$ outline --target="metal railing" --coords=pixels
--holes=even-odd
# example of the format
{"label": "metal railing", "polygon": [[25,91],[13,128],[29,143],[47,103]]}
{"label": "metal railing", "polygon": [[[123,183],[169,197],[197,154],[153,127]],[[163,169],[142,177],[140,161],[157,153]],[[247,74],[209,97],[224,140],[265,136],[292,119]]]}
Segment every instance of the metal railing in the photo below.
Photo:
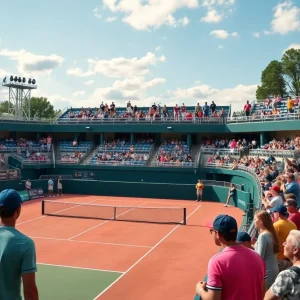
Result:
{"label": "metal railing", "polygon": [[201,147],[201,150],[203,154],[211,154],[213,155],[217,153],[217,152],[221,155],[228,155],[226,154],[235,155],[240,155],[241,151],[241,149],[237,149],[221,148],[203,147]]}
{"label": "metal railing", "polygon": [[6,153],[22,151],[27,151],[42,152],[48,152],[47,148],[43,146],[39,147],[34,147],[28,146],[30,147],[12,147],[0,148],[0,152],[2,153]]}
{"label": "metal railing", "polygon": [[154,167],[172,167],[177,168],[175,167],[188,168],[193,168],[197,167],[197,161],[191,162],[164,162],[154,161],[156,162],[152,162],[151,166]]}
{"label": "metal railing", "polygon": [[17,180],[21,178],[21,173],[20,169],[16,168],[12,169],[0,170],[0,180]]}
{"label": "metal railing", "polygon": [[298,150],[279,150],[261,149],[250,149],[249,154],[249,156],[263,156],[272,155],[277,157],[281,157],[285,158],[285,157],[289,158],[293,158],[298,156],[300,153],[300,151]]}

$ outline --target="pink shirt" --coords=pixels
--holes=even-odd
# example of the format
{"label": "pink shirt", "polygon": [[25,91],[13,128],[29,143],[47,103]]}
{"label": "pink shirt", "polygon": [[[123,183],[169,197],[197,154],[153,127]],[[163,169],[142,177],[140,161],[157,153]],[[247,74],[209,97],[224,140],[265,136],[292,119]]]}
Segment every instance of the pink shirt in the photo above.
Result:
{"label": "pink shirt", "polygon": [[212,257],[209,261],[208,268],[208,277],[207,288],[213,290],[222,290],[221,300],[235,300],[239,299],[246,300],[261,300],[264,282],[266,275],[266,268],[265,263],[258,253],[244,246],[240,245],[236,246],[227,247],[221,252]]}

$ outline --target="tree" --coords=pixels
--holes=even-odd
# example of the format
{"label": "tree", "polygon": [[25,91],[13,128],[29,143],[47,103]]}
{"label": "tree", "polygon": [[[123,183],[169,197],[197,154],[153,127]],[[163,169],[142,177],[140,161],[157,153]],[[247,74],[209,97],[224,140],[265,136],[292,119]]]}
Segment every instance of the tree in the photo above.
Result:
{"label": "tree", "polygon": [[4,102],[0,102],[0,115],[3,113],[8,113],[8,108],[9,104],[8,101],[2,101]]}
{"label": "tree", "polygon": [[51,104],[47,99],[48,98],[40,97],[33,97],[31,98],[30,107],[30,114],[31,118],[55,118],[60,112],[60,110],[56,111],[55,111],[53,106]]}
{"label": "tree", "polygon": [[285,84],[286,84],[289,90],[289,91],[292,95],[299,96],[300,94],[300,49],[288,49],[284,54],[282,58],[282,69],[284,77]]}
{"label": "tree", "polygon": [[274,60],[265,68],[265,69],[262,73],[261,78],[261,82],[262,82],[261,86],[258,86],[256,93],[256,98],[259,99],[264,99],[269,96],[272,95],[281,95],[282,98],[286,95],[285,82],[283,76],[283,71],[281,62]]}

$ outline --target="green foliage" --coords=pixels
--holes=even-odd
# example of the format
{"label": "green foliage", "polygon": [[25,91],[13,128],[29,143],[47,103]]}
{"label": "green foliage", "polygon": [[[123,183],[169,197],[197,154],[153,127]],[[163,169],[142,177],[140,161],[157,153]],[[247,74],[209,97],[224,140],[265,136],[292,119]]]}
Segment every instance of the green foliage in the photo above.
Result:
{"label": "green foliage", "polygon": [[8,101],[2,101],[4,102],[0,102],[0,114],[4,113],[8,113],[8,108],[9,104]]}
{"label": "green foliage", "polygon": [[283,77],[282,66],[281,62],[274,60],[266,67],[266,69],[262,72],[261,81],[262,82],[261,86],[258,86],[256,93],[256,98],[259,99],[264,99],[270,95],[281,95],[281,97],[285,96],[286,92],[285,86],[285,82]]}
{"label": "green foliage", "polygon": [[40,97],[33,97],[31,98],[30,107],[30,114],[32,118],[47,118],[47,119],[51,118],[55,118],[60,111],[55,111],[53,106],[51,104],[47,99],[48,98]]}
{"label": "green foliage", "polygon": [[282,58],[282,69],[284,77],[285,83],[289,89],[291,94],[296,96],[300,96],[300,49],[288,49],[284,54]]}

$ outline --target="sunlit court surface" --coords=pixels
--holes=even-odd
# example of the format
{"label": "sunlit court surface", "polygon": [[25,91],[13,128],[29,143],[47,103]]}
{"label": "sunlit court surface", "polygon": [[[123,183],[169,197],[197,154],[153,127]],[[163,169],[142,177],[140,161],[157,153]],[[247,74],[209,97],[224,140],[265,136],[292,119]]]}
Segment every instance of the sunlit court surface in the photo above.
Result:
{"label": "sunlit court surface", "polygon": [[[243,212],[239,209],[232,207],[225,207],[220,203],[157,199],[69,195],[67,196],[43,199],[51,202],[45,206],[46,213],[52,209],[54,213],[63,211],[65,215],[69,212],[69,216],[54,216],[42,215],[42,201],[29,202],[23,205],[21,216],[17,224],[17,229],[30,237],[35,241],[37,253],[38,271],[36,275],[40,299],[72,300],[115,299],[129,300],[142,299],[193,299],[195,292],[195,284],[206,275],[208,259],[219,251],[206,227],[206,223],[213,220],[215,216],[221,213],[228,213],[237,219],[239,225],[241,225]],[[115,207],[117,214],[121,218],[131,220],[143,218],[150,222],[152,218],[156,222],[173,219],[180,220],[182,210],[186,208],[186,225],[180,224],[166,224],[117,220],[105,220],[95,219],[100,213],[100,205]],[[146,207],[155,207],[155,210],[141,209]],[[78,217],[79,213],[86,217],[92,217],[92,219]],[[174,209],[166,208],[178,208],[178,212]]]}

